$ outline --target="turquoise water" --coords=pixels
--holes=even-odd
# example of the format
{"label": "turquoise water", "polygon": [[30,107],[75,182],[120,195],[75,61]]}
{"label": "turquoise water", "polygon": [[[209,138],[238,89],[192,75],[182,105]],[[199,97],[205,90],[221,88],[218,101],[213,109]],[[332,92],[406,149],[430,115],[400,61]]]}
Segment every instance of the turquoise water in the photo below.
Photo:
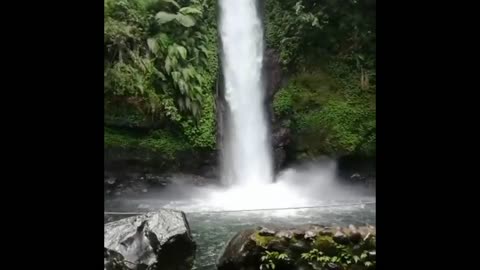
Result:
{"label": "turquoise water", "polygon": [[[194,212],[186,213],[192,233],[193,237],[197,244],[197,251],[194,269],[200,270],[211,270],[216,269],[215,264],[218,258],[221,254],[229,239],[242,229],[253,228],[260,225],[266,225],[273,224],[287,227],[304,224],[318,224],[332,226],[347,226],[351,224],[358,226],[365,225],[376,225],[375,214],[375,204],[351,205],[366,202],[374,202],[376,198],[372,197],[359,200],[351,200],[322,202],[314,205],[330,205],[330,207],[323,207],[311,209],[299,210],[280,210],[258,211],[236,212]],[[132,204],[123,203],[118,202],[106,202],[105,207],[105,211],[139,211],[138,205],[149,205],[148,211],[153,210],[155,206],[159,206],[163,203],[160,201],[155,202],[135,201],[136,208],[127,206]],[[126,216],[112,215],[105,215],[105,222],[121,218]],[[343,204],[349,206],[337,206]],[[178,208],[185,210],[183,206]]]}

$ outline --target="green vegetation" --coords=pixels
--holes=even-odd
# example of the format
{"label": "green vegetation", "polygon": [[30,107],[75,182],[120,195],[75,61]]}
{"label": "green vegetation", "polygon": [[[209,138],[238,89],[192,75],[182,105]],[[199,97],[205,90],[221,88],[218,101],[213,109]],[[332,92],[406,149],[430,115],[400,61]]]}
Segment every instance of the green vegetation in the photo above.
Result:
{"label": "green vegetation", "polygon": [[292,127],[294,143],[293,148],[298,158],[307,158],[323,154],[331,155],[356,154],[367,156],[375,156],[376,146],[376,113],[375,96],[376,92],[375,39],[375,0],[342,1],[284,0],[266,0],[267,22],[266,27],[267,45],[279,51],[284,71],[293,75],[289,83],[276,94],[273,105],[274,111],[284,126]]}
{"label": "green vegetation", "polygon": [[[333,263],[338,269],[363,269],[361,270],[375,269],[376,265],[376,237],[370,234],[362,235],[356,232],[349,232],[341,237],[337,238],[330,233],[317,233],[313,238],[308,238],[300,237],[304,244],[298,245],[300,239],[290,238],[285,238],[274,236],[268,236],[268,238],[259,237],[258,231],[252,236],[257,246],[261,250],[260,265],[260,270],[287,269],[295,269],[299,268],[308,269],[331,269]],[[272,243],[282,243],[281,245]]]}
{"label": "green vegetation", "polygon": [[178,153],[191,150],[186,142],[180,136],[161,130],[157,130],[146,132],[134,132],[127,130],[108,128],[104,128],[104,143],[105,147],[117,147],[127,149],[140,149],[161,154],[166,160],[173,160]]}
{"label": "green vegetation", "polygon": [[[218,1],[212,0],[105,0],[104,65],[105,147],[117,147],[149,150],[173,157],[180,151],[214,150],[216,128],[214,91],[219,70],[216,5]],[[308,158],[323,154],[331,155],[352,154],[375,156],[376,132],[376,115],[375,96],[376,92],[375,35],[375,0],[265,0],[265,31],[267,47],[272,48],[279,53],[285,76],[289,78],[288,83],[275,96],[273,106],[276,115],[283,125],[291,128],[294,140],[289,152],[297,158]]]}
{"label": "green vegetation", "polygon": [[263,236],[259,234],[261,233],[257,231],[254,235],[254,238],[257,245],[262,247],[266,247],[271,241],[275,239],[275,237],[273,236]]}
{"label": "green vegetation", "polygon": [[274,270],[278,264],[291,262],[290,261],[290,259],[287,254],[283,253],[280,253],[276,251],[265,251],[265,255],[261,257],[261,261],[260,270],[265,270],[267,269]]}
{"label": "green vegetation", "polygon": [[[213,91],[218,70],[216,25],[215,24],[215,1],[194,0],[190,1],[158,0],[105,0],[104,67],[105,123],[106,127],[139,128],[149,128],[148,136],[139,136],[134,132],[113,133],[111,129],[105,134],[105,147],[115,146],[141,148],[162,152],[171,157],[174,151],[198,147],[214,149],[215,140],[215,120]],[[179,134],[182,139],[175,138]]]}

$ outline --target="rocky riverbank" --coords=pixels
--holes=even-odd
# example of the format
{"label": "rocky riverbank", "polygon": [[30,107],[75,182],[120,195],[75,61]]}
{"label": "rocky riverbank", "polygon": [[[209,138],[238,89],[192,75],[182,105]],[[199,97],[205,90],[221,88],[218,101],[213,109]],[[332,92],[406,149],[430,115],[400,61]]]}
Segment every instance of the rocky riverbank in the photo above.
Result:
{"label": "rocky riverbank", "polygon": [[256,229],[248,229],[240,232],[230,240],[218,262],[218,270],[261,269],[259,270],[270,269],[290,270],[297,269],[327,269],[331,270],[364,269],[375,269],[375,244],[375,228],[371,226],[357,228],[351,224],[348,228],[335,228],[318,225],[306,225],[294,228],[286,229],[271,227],[260,227]]}
{"label": "rocky riverbank", "polygon": [[[190,225],[184,213],[177,211],[163,209],[158,211],[136,216],[121,218],[105,224],[105,246],[104,250],[105,262],[105,270],[162,269],[178,269],[187,270],[192,269],[194,263],[203,269],[234,270],[240,269],[251,270],[279,269],[284,270],[296,269],[365,270],[375,269],[376,259],[376,229],[369,225],[337,227],[310,224],[306,225],[279,225],[283,223],[272,223],[263,227],[248,227],[227,223],[209,224],[214,227],[206,231],[198,225],[199,216],[192,216],[193,232],[190,231]],[[213,241],[204,238],[220,237],[211,231],[225,230],[226,225],[238,233],[223,240]],[[204,256],[219,244],[223,246],[215,251],[211,260]],[[210,217],[204,217],[207,222]],[[222,219],[218,216],[215,220]]]}

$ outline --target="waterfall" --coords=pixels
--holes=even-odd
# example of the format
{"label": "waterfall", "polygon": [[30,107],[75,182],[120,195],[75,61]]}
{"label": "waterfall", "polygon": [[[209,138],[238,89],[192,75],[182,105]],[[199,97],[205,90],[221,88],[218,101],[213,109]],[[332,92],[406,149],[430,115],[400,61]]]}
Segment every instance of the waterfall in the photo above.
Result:
{"label": "waterfall", "polygon": [[224,91],[225,99],[228,105],[226,120],[227,120],[223,146],[222,180],[225,184],[232,185],[246,186],[271,183],[273,179],[273,168],[269,129],[265,104],[265,91],[262,79],[262,68],[264,47],[263,40],[263,26],[258,13],[257,0],[220,0],[220,30],[222,46],[222,63],[224,83]]}

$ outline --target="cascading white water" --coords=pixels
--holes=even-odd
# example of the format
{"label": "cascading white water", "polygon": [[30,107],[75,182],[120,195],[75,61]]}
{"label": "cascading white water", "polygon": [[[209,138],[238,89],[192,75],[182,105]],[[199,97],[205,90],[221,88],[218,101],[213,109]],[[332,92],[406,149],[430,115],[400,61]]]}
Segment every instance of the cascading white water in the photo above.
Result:
{"label": "cascading white water", "polygon": [[228,104],[229,112],[227,119],[227,129],[225,133],[223,165],[223,183],[247,186],[271,183],[273,179],[273,170],[268,123],[264,106],[265,93],[262,78],[263,46],[263,27],[257,9],[257,0],[220,0],[220,29],[222,45],[222,59],[225,93],[225,98]]}
{"label": "cascading white water", "polygon": [[229,109],[226,137],[224,142],[223,179],[224,183],[240,185],[251,185],[271,183],[273,179],[273,171],[268,123],[264,106],[265,92],[262,80],[263,42],[263,27],[257,9],[257,0],[220,0],[220,29],[223,53],[222,58],[223,73],[225,84],[225,96]]}

